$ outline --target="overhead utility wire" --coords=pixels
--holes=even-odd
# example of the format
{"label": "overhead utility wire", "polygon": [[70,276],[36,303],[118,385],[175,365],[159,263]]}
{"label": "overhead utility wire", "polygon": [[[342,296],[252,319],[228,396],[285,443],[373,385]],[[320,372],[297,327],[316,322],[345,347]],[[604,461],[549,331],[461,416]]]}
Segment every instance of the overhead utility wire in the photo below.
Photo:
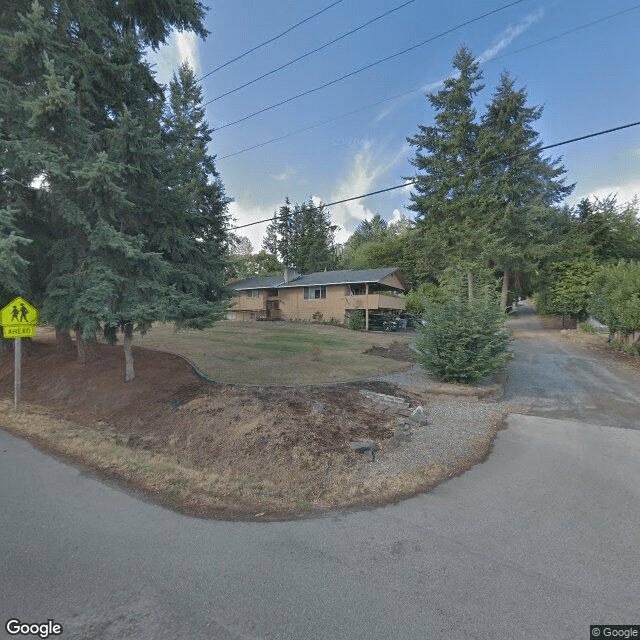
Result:
{"label": "overhead utility wire", "polygon": [[[235,125],[258,115],[325,88],[377,65],[407,53],[434,41],[473,23],[477,22],[489,16],[521,3],[526,0],[516,0],[479,16],[459,24],[439,34],[396,53],[385,57],[324,84],[296,95],[247,115],[237,120],[222,125],[214,129],[214,131],[226,128]],[[211,103],[212,100],[201,105],[204,107]]]}
{"label": "overhead utility wire", "polygon": [[[481,167],[497,162],[501,162],[532,153],[537,153],[546,150],[588,139],[615,132],[640,125],[640,121],[631,123],[589,134],[584,135],[560,142],[531,149],[521,152],[486,162],[479,165]],[[327,207],[332,206],[399,189],[415,184],[418,180],[414,179],[401,184],[332,202],[328,203],[324,203],[320,206],[307,208],[304,210],[311,211],[317,210],[323,207]],[[230,230],[236,230],[272,221],[278,215],[274,215],[269,218],[242,225],[230,227]]]}
{"label": "overhead utility wire", "polygon": [[293,59],[288,62],[226,92],[210,100],[205,104],[209,104],[238,91],[283,69],[309,56],[322,50],[351,35],[377,21],[416,1],[414,0],[409,0],[382,14],[328,42],[315,49],[309,51]]}
{"label": "overhead utility wire", "polygon": [[[220,160],[232,157],[286,138],[333,122],[342,118],[350,116],[388,101],[393,100],[420,91],[422,86],[396,95],[362,107],[357,110],[342,114],[328,120],[310,125],[304,128],[299,129],[237,151],[219,157]],[[557,35],[531,44],[524,47],[493,58],[484,63],[492,62],[541,45],[566,36],[585,28],[605,21],[640,8],[640,3],[623,11],[605,16],[595,21],[581,25]]]}
{"label": "overhead utility wire", "polygon": [[336,0],[336,1],[310,16],[295,24],[279,34],[257,45],[232,59],[213,69],[198,79],[200,81],[218,71],[237,61],[264,46],[278,39],[305,23],[316,17],[336,5],[342,2],[342,0]]}
{"label": "overhead utility wire", "polygon": [[629,8],[616,13],[605,16],[599,19],[576,27],[546,39],[526,46],[502,55],[496,57],[492,60],[498,60],[503,58],[529,49],[561,38],[586,28],[630,12],[640,8],[640,3]]}
{"label": "overhead utility wire", "polygon": [[412,93],[419,89],[415,89],[410,91],[395,95],[365,106],[353,111],[339,115],[331,119],[316,123],[308,126],[256,144],[238,151],[217,158],[221,160],[232,157],[286,138],[331,123],[342,118],[362,112],[370,108]]}

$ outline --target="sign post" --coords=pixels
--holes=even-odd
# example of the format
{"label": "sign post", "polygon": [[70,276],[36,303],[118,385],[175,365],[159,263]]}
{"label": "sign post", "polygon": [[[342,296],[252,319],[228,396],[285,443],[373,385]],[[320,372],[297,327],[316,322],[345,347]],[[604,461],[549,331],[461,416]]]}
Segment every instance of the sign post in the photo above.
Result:
{"label": "sign post", "polygon": [[14,339],[14,403],[17,411],[20,405],[21,381],[21,339],[24,337],[33,337],[35,334],[35,328],[38,323],[38,310],[28,302],[19,296],[0,310],[0,323],[3,328],[3,337]]}
{"label": "sign post", "polygon": [[19,411],[20,404],[21,382],[21,338],[16,338],[14,341],[14,401],[15,409]]}

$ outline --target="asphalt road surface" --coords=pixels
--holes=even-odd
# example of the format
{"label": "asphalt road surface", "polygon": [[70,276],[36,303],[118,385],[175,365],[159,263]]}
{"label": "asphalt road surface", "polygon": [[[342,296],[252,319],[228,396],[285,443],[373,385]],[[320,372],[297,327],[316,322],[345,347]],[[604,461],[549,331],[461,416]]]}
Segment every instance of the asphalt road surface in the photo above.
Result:
{"label": "asphalt road surface", "polygon": [[[589,639],[589,624],[640,624],[640,432],[633,421],[634,389],[620,389],[610,376],[631,384],[631,374],[601,369],[595,360],[591,366],[602,387],[603,400],[595,399],[586,408],[577,401],[564,402],[583,393],[584,365],[579,373],[559,376],[558,369],[573,370],[568,361],[589,356],[524,336],[518,338],[516,358],[510,363],[507,397],[524,399],[545,416],[510,415],[486,462],[426,494],[380,509],[340,512],[302,521],[266,523],[215,522],[185,517],[139,499],[40,452],[27,443],[0,431],[0,638],[16,638],[3,630],[11,617],[25,623],[41,623],[51,619],[63,626],[62,638],[90,640],[265,639],[531,639]],[[619,414],[611,414],[606,406],[613,385],[612,407],[624,402]],[[520,321],[536,323],[524,313]],[[535,367],[535,380],[525,373]]]}

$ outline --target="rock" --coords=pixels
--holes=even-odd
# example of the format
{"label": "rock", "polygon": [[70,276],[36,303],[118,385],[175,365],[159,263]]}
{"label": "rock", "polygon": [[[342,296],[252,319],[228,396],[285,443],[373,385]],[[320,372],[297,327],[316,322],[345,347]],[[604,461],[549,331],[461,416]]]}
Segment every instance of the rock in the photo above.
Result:
{"label": "rock", "polygon": [[374,443],[372,442],[350,442],[351,449],[357,453],[361,454],[365,459],[371,462],[375,461],[375,453],[381,449]]}
{"label": "rock", "polygon": [[312,410],[317,413],[323,414],[328,412],[329,411],[329,407],[327,404],[323,403],[316,403],[315,405],[314,403]]}
{"label": "rock", "polygon": [[428,414],[427,409],[420,405],[411,412],[411,417],[419,421],[423,421],[427,419]]}

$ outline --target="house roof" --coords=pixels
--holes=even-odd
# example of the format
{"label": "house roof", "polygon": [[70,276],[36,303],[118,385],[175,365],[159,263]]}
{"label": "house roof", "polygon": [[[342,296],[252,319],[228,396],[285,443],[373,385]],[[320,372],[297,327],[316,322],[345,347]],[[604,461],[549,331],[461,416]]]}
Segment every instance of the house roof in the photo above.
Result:
{"label": "house roof", "polygon": [[236,291],[252,289],[271,288],[289,288],[324,285],[377,283],[397,271],[398,280],[404,285],[404,281],[397,266],[384,269],[325,271],[300,276],[288,283],[284,283],[282,276],[275,276],[256,278],[248,278],[229,285]]}
{"label": "house roof", "polygon": [[241,291],[242,290],[268,288],[278,288],[283,282],[283,276],[268,276],[266,277],[254,277],[243,279],[231,284],[230,287],[235,290]]}
{"label": "house roof", "polygon": [[398,270],[397,266],[388,268],[352,271],[348,270],[319,272],[301,276],[291,282],[281,284],[278,288],[289,288],[303,286],[310,286],[340,284],[354,284],[377,283]]}

